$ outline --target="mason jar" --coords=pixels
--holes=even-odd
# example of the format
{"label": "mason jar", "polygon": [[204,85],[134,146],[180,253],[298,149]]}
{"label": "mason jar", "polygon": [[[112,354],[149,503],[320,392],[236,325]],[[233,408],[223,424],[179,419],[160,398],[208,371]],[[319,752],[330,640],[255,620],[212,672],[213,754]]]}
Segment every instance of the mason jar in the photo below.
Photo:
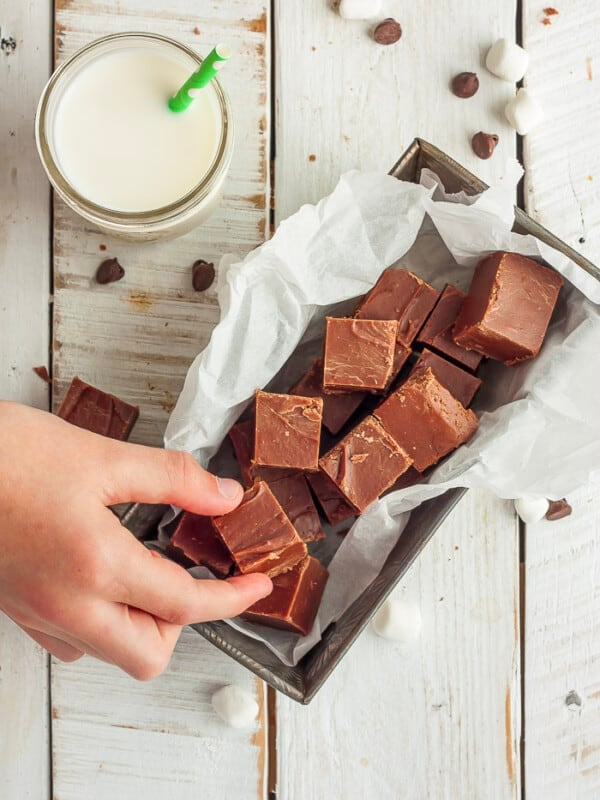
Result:
{"label": "mason jar", "polygon": [[168,100],[203,62],[190,48],[161,35],[135,32],[106,36],[83,47],[54,72],[40,97],[35,126],[38,152],[49,179],[59,197],[81,217],[107,234],[139,242],[148,242],[179,236],[202,222],[218,203],[232,157],[234,135],[229,99],[216,78],[203,89],[197,90],[193,104],[179,114],[168,109]]}

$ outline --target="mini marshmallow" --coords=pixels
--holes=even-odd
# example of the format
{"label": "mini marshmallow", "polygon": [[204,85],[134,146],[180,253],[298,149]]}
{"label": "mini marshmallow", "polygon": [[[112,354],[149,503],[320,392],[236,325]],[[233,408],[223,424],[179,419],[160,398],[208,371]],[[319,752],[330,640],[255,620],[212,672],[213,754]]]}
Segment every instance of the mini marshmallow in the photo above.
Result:
{"label": "mini marshmallow", "polygon": [[373,617],[372,624],[375,631],[381,637],[407,644],[412,642],[418,638],[422,625],[422,620],[420,610],[418,606],[398,600],[387,599]]}
{"label": "mini marshmallow", "polygon": [[527,89],[519,89],[514,98],[509,101],[505,108],[505,114],[508,121],[513,128],[521,135],[525,135],[535,128],[542,120],[544,116],[543,109]]}
{"label": "mini marshmallow", "polygon": [[504,80],[515,83],[522,79],[527,69],[529,57],[526,51],[515,43],[505,38],[501,38],[495,42],[488,52],[486,58],[486,67],[491,73]]}
{"label": "mini marshmallow", "polygon": [[527,524],[533,524],[543,520],[549,507],[549,501],[544,498],[528,496],[514,500],[514,507],[521,520]]}
{"label": "mini marshmallow", "polygon": [[376,16],[380,13],[382,6],[381,0],[340,0],[338,11],[339,15],[345,19],[360,20],[367,20]]}
{"label": "mini marshmallow", "polygon": [[245,728],[250,726],[256,718],[259,710],[259,706],[253,696],[248,691],[237,685],[226,685],[213,693],[211,701],[214,710],[223,721],[234,728]]}

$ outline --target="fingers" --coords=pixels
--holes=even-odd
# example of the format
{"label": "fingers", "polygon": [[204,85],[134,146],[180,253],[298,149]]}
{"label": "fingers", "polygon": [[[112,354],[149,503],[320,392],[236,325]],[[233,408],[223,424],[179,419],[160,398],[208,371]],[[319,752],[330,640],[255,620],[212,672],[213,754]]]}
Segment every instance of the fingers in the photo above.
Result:
{"label": "fingers", "polygon": [[82,628],[78,633],[79,638],[98,653],[99,657],[116,665],[138,680],[151,680],[163,672],[168,665],[181,631],[181,626],[156,619],[150,614],[124,604],[104,603],[87,612]]}
{"label": "fingers", "polygon": [[197,514],[216,515],[226,513],[236,507],[242,499],[243,489],[239,483],[230,479],[216,477],[200,467],[191,455],[180,451],[166,450],[116,442],[110,442],[109,482],[106,488],[106,504],[133,501],[161,504],[173,504]]}
{"label": "fingers", "polygon": [[19,626],[35,641],[39,644],[51,654],[60,660],[66,662],[74,662],[83,656],[84,652],[57,638],[23,625]]}
{"label": "fingers", "polygon": [[134,539],[129,539],[126,555],[124,551],[120,581],[114,599],[148,612],[164,620],[180,625],[192,624],[197,622],[227,618],[235,616],[272,591],[272,582],[267,576],[259,573],[233,578],[227,581],[194,579],[180,566],[166,559],[156,558]]}

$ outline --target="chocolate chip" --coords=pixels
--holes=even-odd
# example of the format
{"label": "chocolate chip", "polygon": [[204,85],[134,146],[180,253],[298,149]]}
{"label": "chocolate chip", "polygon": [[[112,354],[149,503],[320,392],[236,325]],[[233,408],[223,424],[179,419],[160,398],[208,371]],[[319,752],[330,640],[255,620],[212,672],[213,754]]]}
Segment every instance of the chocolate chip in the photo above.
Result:
{"label": "chocolate chip", "polygon": [[474,152],[480,159],[487,159],[491,157],[499,140],[498,136],[494,134],[488,134],[481,131],[473,135],[471,143]]}
{"label": "chocolate chip", "polygon": [[192,278],[193,288],[197,291],[206,291],[212,284],[215,277],[214,263],[200,259],[193,263],[192,272]]}
{"label": "chocolate chip", "polygon": [[461,72],[452,79],[451,85],[451,89],[454,95],[460,98],[470,98],[478,91],[479,85],[479,80],[477,74],[472,72]]}
{"label": "chocolate chip", "polygon": [[373,31],[373,38],[378,44],[385,45],[390,45],[395,43],[402,37],[402,30],[400,24],[392,18],[387,18],[378,24]]}
{"label": "chocolate chip", "polygon": [[106,284],[118,281],[123,278],[125,271],[116,258],[111,258],[102,262],[98,268],[96,274],[96,281],[100,284]]}
{"label": "chocolate chip", "polygon": [[572,508],[565,498],[557,501],[549,501],[549,507],[545,516],[547,520],[553,521],[558,520],[570,515],[572,512]]}

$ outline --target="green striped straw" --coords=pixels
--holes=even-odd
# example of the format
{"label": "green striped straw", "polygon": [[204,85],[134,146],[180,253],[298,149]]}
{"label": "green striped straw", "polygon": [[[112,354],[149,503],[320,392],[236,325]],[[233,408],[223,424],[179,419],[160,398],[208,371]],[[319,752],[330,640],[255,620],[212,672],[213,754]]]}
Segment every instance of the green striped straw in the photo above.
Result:
{"label": "green striped straw", "polygon": [[189,90],[195,90],[204,88],[216,76],[227,60],[231,55],[231,49],[226,44],[218,44],[208,55],[203,61],[198,70],[192,74],[174,96],[170,98],[168,104],[170,109],[175,112],[180,112],[185,110],[194,101],[195,91],[192,95]]}

